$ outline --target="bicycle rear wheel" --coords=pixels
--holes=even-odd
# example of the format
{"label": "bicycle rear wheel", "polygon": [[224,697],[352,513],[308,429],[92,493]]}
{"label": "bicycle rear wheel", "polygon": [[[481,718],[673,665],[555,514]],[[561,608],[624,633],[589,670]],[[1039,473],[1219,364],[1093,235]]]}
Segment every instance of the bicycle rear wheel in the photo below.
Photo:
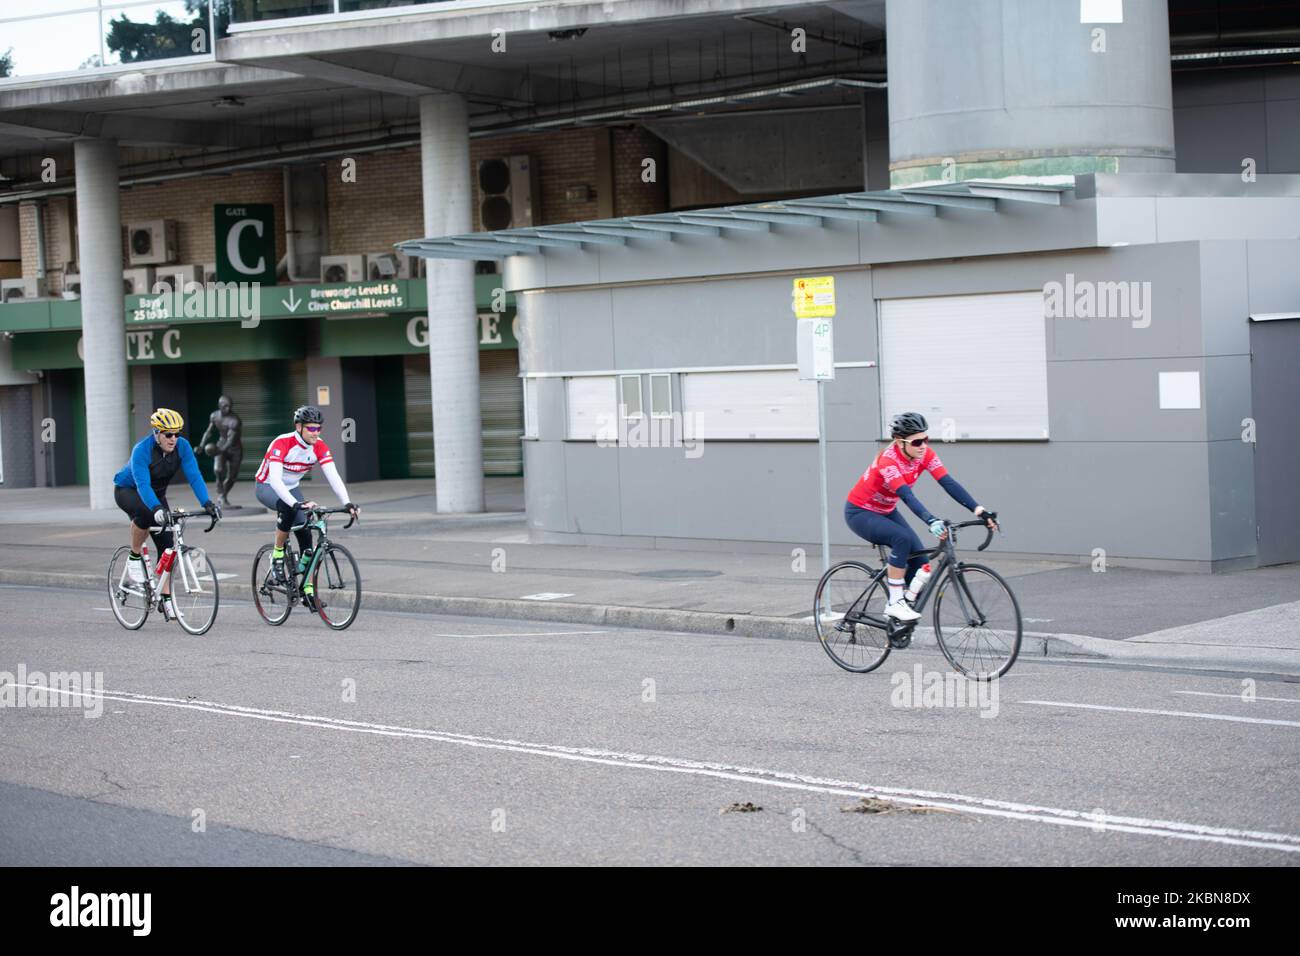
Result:
{"label": "bicycle rear wheel", "polygon": [[147,618],[150,608],[150,596],[147,583],[137,584],[131,581],[128,574],[129,547],[123,545],[114,554],[110,562],[107,580],[109,605],[118,621],[125,629],[138,630]]}
{"label": "bicycle rear wheel", "polygon": [[312,575],[313,593],[317,612],[326,624],[336,630],[343,630],[352,623],[359,609],[361,598],[361,581],[358,567],[350,552],[340,545],[330,544],[321,556]]}
{"label": "bicycle rear wheel", "polygon": [[990,568],[974,564],[964,564],[955,568],[936,593],[933,620],[937,642],[944,655],[957,671],[974,680],[989,681],[1004,675],[1016,660],[1022,639],[1022,621],[1019,607],[1014,594],[1003,578]]}
{"label": "bicycle rear wheel", "polygon": [[269,624],[276,626],[283,624],[293,607],[292,588],[293,570],[296,566],[292,551],[286,547],[284,563],[285,572],[289,579],[287,583],[275,583],[272,578],[273,545],[265,544],[256,552],[252,573],[252,587],[255,605],[261,617]]}
{"label": "bicycle rear wheel", "polygon": [[195,636],[205,634],[215,622],[219,604],[219,583],[214,569],[203,548],[186,546],[175,556],[171,573],[171,586],[172,606],[176,610],[179,624],[188,633]]}
{"label": "bicycle rear wheel", "polygon": [[891,646],[884,630],[858,619],[863,613],[883,617],[887,596],[884,587],[876,576],[879,571],[861,563],[849,561],[838,564],[829,569],[818,584],[814,604],[814,622],[822,647],[839,667],[855,673],[866,673],[879,667],[889,655]]}

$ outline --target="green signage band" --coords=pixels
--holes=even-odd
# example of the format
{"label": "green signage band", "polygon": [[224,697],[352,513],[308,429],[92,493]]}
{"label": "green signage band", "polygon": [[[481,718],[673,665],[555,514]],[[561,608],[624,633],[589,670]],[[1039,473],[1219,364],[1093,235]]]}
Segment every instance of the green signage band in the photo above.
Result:
{"label": "green signage band", "polygon": [[274,208],[273,204],[216,204],[214,208],[214,229],[216,249],[216,278],[218,282],[233,283],[259,282],[264,285],[274,285],[276,278],[276,254]]}

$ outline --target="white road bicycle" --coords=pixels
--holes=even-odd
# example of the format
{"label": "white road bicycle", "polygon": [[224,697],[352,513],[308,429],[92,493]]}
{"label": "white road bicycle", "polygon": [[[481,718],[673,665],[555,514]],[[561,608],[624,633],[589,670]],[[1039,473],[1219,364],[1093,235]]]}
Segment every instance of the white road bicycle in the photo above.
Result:
{"label": "white road bicycle", "polygon": [[184,544],[184,527],[189,518],[210,517],[210,524],[203,532],[210,532],[217,523],[217,517],[203,512],[168,511],[166,520],[174,535],[174,545],[160,556],[161,573],[149,554],[147,544],[142,551],[145,579],[141,584],[130,580],[128,563],[130,552],[129,546],[121,546],[111,558],[107,581],[110,607],[121,626],[130,630],[140,629],[152,610],[162,614],[163,591],[169,580],[173,608],[182,629],[195,636],[206,633],[215,621],[219,603],[219,586],[217,576],[205,549]]}

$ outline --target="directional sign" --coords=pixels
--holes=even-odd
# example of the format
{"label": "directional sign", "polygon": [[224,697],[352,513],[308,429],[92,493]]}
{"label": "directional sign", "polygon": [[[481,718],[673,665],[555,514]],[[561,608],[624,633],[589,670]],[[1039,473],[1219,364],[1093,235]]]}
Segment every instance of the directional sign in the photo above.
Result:
{"label": "directional sign", "polygon": [[792,299],[792,310],[798,319],[833,317],[836,313],[835,304],[834,276],[822,276],[820,277],[798,277],[793,280]]}

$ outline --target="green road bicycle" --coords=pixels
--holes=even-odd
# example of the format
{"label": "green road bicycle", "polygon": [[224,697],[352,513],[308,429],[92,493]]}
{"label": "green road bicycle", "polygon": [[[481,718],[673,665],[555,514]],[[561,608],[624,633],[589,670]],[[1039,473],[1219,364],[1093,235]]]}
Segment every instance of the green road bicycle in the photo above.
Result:
{"label": "green road bicycle", "polygon": [[167,511],[167,523],[174,535],[173,547],[159,557],[160,561],[170,560],[170,568],[157,573],[146,546],[143,551],[144,582],[134,583],[129,576],[129,546],[121,546],[111,558],[107,581],[110,607],[121,626],[135,631],[143,625],[151,610],[162,614],[163,587],[170,579],[172,604],[181,628],[195,636],[205,634],[214,623],[219,605],[219,585],[217,576],[204,548],[185,545],[184,528],[187,521],[196,517],[209,517],[211,522],[204,532],[211,532],[219,519],[204,512],[175,511]]}
{"label": "green road bicycle", "polygon": [[[986,550],[994,531],[981,519],[955,524],[945,522],[949,534],[938,547],[913,554],[930,556],[932,575],[918,593],[913,607],[921,613],[933,596],[933,628],[938,646],[951,665],[966,677],[987,682],[1005,674],[1016,660],[1022,640],[1022,618],[1016,597],[1004,579],[989,567],[956,560],[956,530],[974,526],[985,526],[988,535],[978,551]],[[821,645],[837,665],[856,674],[878,669],[892,650],[909,647],[917,621],[901,622],[887,617],[886,548],[878,546],[883,564],[879,569],[853,560],[831,566],[818,583],[814,604],[814,622]]]}
{"label": "green road bicycle", "polygon": [[[277,580],[273,568],[273,544],[266,544],[256,553],[252,573],[252,585],[257,611],[267,623],[276,626],[285,623],[294,606],[301,603],[317,613],[328,626],[336,630],[346,629],[355,619],[360,607],[362,588],[357,563],[347,549],[330,541],[327,528],[327,514],[348,513],[346,508],[318,508],[308,509],[308,522],[291,530],[307,527],[312,534],[314,543],[304,566],[294,551],[291,542],[286,542],[284,560],[285,580]],[[357,518],[353,515],[344,528],[350,528]]]}

